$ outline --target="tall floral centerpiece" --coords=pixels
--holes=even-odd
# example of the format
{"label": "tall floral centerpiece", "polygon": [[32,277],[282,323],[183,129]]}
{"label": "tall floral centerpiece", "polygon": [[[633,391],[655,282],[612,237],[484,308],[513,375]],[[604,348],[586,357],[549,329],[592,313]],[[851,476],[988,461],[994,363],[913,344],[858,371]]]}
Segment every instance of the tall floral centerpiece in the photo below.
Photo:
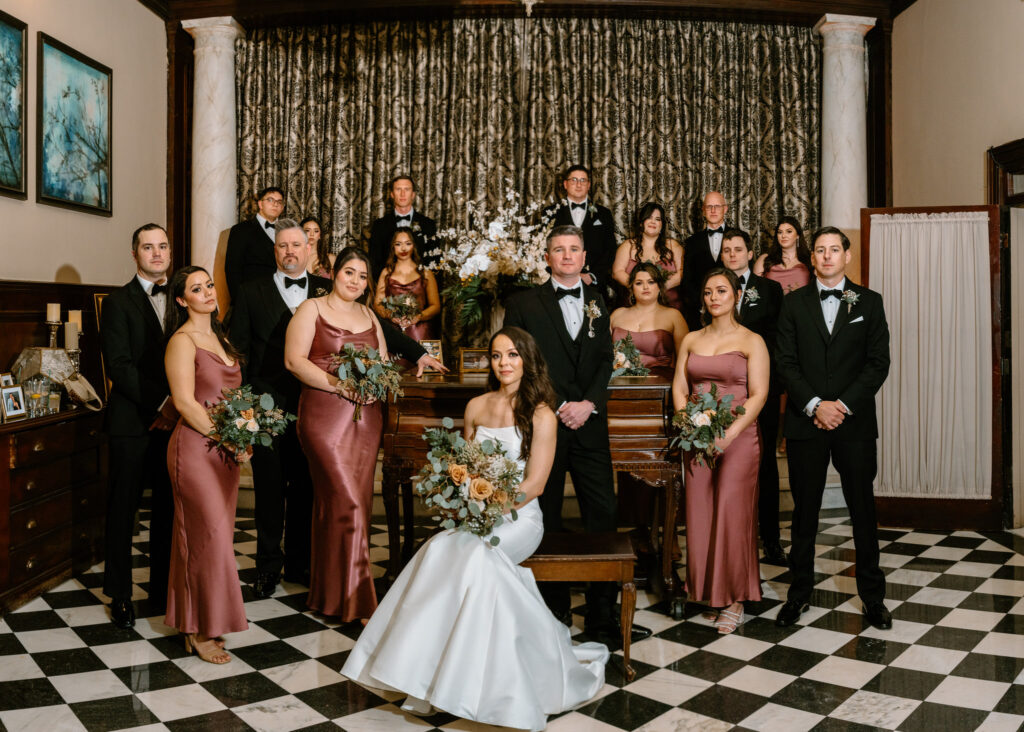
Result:
{"label": "tall floral centerpiece", "polygon": [[503,315],[502,300],[517,290],[545,282],[549,277],[545,264],[546,238],[551,225],[550,217],[542,217],[539,222],[531,223],[542,206],[536,202],[523,206],[520,194],[510,187],[494,214],[472,200],[466,203],[468,225],[464,228],[452,227],[438,231],[436,237],[443,244],[431,254],[440,258],[431,266],[444,276],[443,296],[451,323],[463,331],[477,330],[489,317],[491,326],[482,336],[485,340],[501,322]]}

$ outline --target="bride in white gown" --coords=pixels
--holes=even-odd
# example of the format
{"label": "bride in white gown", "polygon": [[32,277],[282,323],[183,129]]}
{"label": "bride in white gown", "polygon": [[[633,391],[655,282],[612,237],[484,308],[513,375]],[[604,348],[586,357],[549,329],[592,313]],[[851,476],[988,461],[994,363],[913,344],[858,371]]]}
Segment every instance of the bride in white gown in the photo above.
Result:
{"label": "bride in white gown", "polygon": [[604,668],[610,654],[604,645],[592,642],[573,646],[569,630],[548,611],[531,572],[517,565],[533,553],[543,536],[543,518],[536,497],[542,492],[554,458],[557,422],[553,409],[554,395],[544,361],[531,336],[519,328],[504,328],[491,337],[490,391],[470,401],[465,412],[465,438],[497,441],[524,469],[524,502],[517,507],[518,520],[504,522],[494,532],[501,540],[496,547],[468,532],[450,530],[434,535],[416,554],[381,601],[340,672],[364,686],[408,694],[402,709],[423,715],[433,708],[478,722],[521,729],[543,730],[547,717],[577,706],[594,697],[604,684]]}

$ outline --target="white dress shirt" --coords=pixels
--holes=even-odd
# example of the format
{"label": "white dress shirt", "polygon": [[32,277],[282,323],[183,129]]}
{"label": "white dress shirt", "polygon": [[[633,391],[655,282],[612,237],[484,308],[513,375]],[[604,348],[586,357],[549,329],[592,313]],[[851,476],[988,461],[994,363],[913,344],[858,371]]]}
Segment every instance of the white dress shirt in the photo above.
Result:
{"label": "white dress shirt", "polygon": [[713,234],[709,228],[708,231],[708,239],[710,252],[713,259],[717,261],[720,256],[724,232],[715,231]]}
{"label": "white dress shirt", "polygon": [[[293,314],[294,314],[298,306],[307,299],[309,287],[309,276],[307,272],[298,273],[298,277],[292,277],[278,269],[273,276],[274,282],[285,303]],[[289,277],[292,279],[300,279],[305,278],[305,286],[302,287],[294,285],[287,287],[285,285],[285,277]]]}
{"label": "white dress shirt", "polygon": [[414,210],[412,207],[407,214],[400,214],[397,210],[394,210],[394,214],[396,218],[400,217],[409,216],[408,220],[404,220],[396,221],[396,228],[402,228],[411,227],[412,222],[414,214]]}
{"label": "white dress shirt", "polygon": [[570,213],[575,226],[581,227],[586,217],[587,209],[589,202],[589,198],[582,200],[583,208],[573,207],[578,204],[570,199],[569,200]]}
{"label": "white dress shirt", "polygon": [[[144,278],[137,274],[137,279],[144,290],[158,318],[162,331],[165,326],[164,320],[166,312],[167,296],[167,292],[162,292],[153,297],[152,292],[154,283]],[[161,285],[162,284],[167,285],[166,279]]]}
{"label": "white dress shirt", "polygon": [[[260,227],[272,242],[276,241],[276,231],[273,223],[264,218],[261,214],[257,214],[256,219]],[[268,222],[272,224],[270,228],[265,227]]]}
{"label": "white dress shirt", "polygon": [[582,283],[579,278],[574,285],[567,287],[562,285],[552,278],[551,283],[556,292],[562,289],[569,289],[580,288],[580,297],[563,296],[557,300],[562,313],[564,322],[571,338],[575,340],[582,326],[584,309]]}
{"label": "white dress shirt", "polygon": [[[820,300],[822,312],[828,332],[831,333],[838,315],[841,300],[829,296],[826,300]],[[845,291],[846,281],[845,277],[833,287],[829,287],[823,284],[820,279],[816,279],[817,291],[819,294],[825,290],[836,290]],[[818,404],[823,400],[819,397],[815,396],[808,403],[805,407],[805,413],[809,416],[813,416],[814,410]],[[848,414],[853,414],[841,400],[837,400],[846,410]]]}

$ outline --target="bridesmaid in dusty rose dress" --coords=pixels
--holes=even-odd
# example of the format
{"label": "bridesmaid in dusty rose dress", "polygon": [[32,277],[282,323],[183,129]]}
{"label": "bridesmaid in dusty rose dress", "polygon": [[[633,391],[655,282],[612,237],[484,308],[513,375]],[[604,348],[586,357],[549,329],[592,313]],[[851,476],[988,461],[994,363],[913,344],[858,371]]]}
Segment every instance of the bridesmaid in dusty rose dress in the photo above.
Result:
{"label": "bridesmaid in dusty rose dress", "polygon": [[812,269],[810,251],[805,242],[802,228],[797,220],[790,216],[782,216],[778,222],[773,242],[768,251],[756,260],[753,268],[754,274],[779,282],[785,295],[810,283]]}
{"label": "bridesmaid in dusty rose dress", "polygon": [[369,619],[377,605],[369,556],[369,530],[371,514],[373,479],[383,422],[382,404],[364,401],[359,421],[352,421],[356,404],[330,368],[330,357],[346,344],[373,347],[386,357],[386,346],[380,325],[367,303],[373,298],[368,257],[363,251],[350,246],[339,253],[334,266],[334,288],[329,295],[301,303],[287,329],[284,364],[302,383],[297,426],[299,440],[309,461],[314,491],[310,587],[307,603],[312,610],[347,621]]}
{"label": "bridesmaid in dusty rose dress", "polygon": [[632,238],[621,243],[617,248],[611,275],[627,293],[630,288],[629,277],[639,262],[653,262],[664,271],[664,297],[668,306],[678,310],[681,306],[682,298],[679,288],[682,277],[683,248],[676,240],[667,238],[668,223],[664,208],[656,202],[646,202],[634,216]]}
{"label": "bridesmaid in dusty rose dress", "polygon": [[[442,309],[435,275],[423,265],[411,232],[404,227],[396,231],[392,238],[389,255],[378,281],[374,305],[379,315],[389,319],[408,336],[418,341],[438,338],[437,317]],[[408,319],[393,317],[383,304],[384,298],[408,293],[417,300],[421,313]]]}
{"label": "bridesmaid in dusty rose dress", "polygon": [[206,436],[214,429],[204,405],[218,401],[224,388],[236,388],[241,385],[239,354],[225,338],[217,317],[216,289],[207,272],[200,267],[186,267],[175,273],[168,287],[174,302],[168,305],[165,331],[171,334],[164,359],[174,406],[181,416],[170,438],[167,458],[175,508],[165,623],[185,634],[186,650],[211,663],[222,664],[232,659],[223,649],[222,635],[248,629],[233,548],[235,512],[239,481],[239,460],[248,460],[248,456],[230,456],[214,446]]}
{"label": "bridesmaid in dusty rose dress", "polygon": [[612,314],[610,320],[613,341],[617,341],[629,334],[640,353],[642,364],[651,369],[652,374],[659,375],[669,379],[673,377],[677,351],[683,339],[689,332],[684,319],[678,310],[667,306],[664,283],[656,266],[649,262],[644,262],[631,271],[628,281],[630,306],[616,309]]}
{"label": "bridesmaid in dusty rose dress", "polygon": [[745,406],[745,410],[716,442],[722,451],[713,469],[696,464],[691,453],[684,454],[687,538],[687,588],[690,599],[708,605],[713,610],[704,616],[714,622],[720,634],[732,633],[742,620],[743,601],[761,599],[757,543],[757,492],[760,449],[756,418],[765,402],[769,386],[769,355],[762,338],[737,322],[735,314],[740,285],[734,273],[718,267],[706,274],[702,288],[704,308],[711,316],[711,323],[683,339],[673,384],[674,409],[682,409],[691,394],[708,391],[716,383],[720,395],[733,394],[733,406]]}

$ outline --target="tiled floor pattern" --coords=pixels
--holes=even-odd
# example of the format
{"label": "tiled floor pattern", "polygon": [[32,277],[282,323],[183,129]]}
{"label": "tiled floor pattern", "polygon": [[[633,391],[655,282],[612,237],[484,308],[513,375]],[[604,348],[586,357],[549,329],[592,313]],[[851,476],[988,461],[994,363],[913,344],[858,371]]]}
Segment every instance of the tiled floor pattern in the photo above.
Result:
{"label": "tiled floor pattern", "polygon": [[[690,605],[687,619],[678,623],[662,613],[664,607],[641,591],[636,622],[652,629],[655,635],[632,646],[638,679],[625,684],[619,658],[609,663],[606,686],[594,701],[549,721],[551,731],[682,730],[905,730],[909,731],[1018,730],[1024,725],[1024,540],[1010,533],[881,531],[882,559],[889,583],[887,604],[894,614],[894,629],[880,632],[864,623],[855,590],[851,528],[844,510],[824,511],[817,544],[816,585],[811,608],[793,629],[779,629],[772,622],[790,579],[785,569],[762,564],[765,600],[747,605],[746,623],[732,636],[720,637]],[[119,631],[110,624],[101,593],[102,566],[67,582],[0,620],[0,727],[7,730],[249,730],[345,729],[353,732],[486,729],[443,713],[423,719],[400,713],[395,695],[369,693],[338,674],[360,630],[359,624],[337,625],[304,611],[304,587],[283,584],[272,599],[255,601],[248,585],[243,586],[250,629],[227,638],[234,661],[218,667],[185,655],[182,644],[147,602],[146,515],[135,544],[138,622],[134,630]],[[242,582],[252,581],[255,544],[251,511],[237,518],[235,542]],[[374,526],[372,557],[381,575],[387,555],[384,527]]]}

